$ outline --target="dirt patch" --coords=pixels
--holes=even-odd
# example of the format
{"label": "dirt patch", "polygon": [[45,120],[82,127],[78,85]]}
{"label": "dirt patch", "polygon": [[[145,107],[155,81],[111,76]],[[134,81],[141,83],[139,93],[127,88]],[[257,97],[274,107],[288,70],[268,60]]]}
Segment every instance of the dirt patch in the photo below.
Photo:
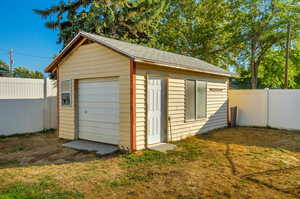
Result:
{"label": "dirt patch", "polygon": [[60,139],[55,131],[52,131],[44,133],[39,133],[30,135],[1,138],[0,147],[0,168],[18,167],[23,166],[35,165],[56,164],[68,163],[82,161],[86,161],[95,160],[100,157],[92,152],[84,152],[75,150],[61,146],[64,143],[68,141]]}

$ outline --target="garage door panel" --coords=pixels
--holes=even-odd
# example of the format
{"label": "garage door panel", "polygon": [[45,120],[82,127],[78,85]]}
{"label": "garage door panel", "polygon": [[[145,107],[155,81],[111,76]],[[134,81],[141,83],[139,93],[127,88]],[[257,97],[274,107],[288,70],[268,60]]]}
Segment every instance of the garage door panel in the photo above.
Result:
{"label": "garage door panel", "polygon": [[[114,104],[103,104],[103,103],[99,105],[99,103],[94,103],[96,104],[92,104],[79,107],[78,113],[81,115],[86,115],[83,113],[87,112],[88,113],[94,114],[98,113],[103,114],[111,114],[109,113],[116,115],[115,112],[119,110],[119,106]],[[88,115],[90,114],[85,114]]]}
{"label": "garage door panel", "polygon": [[[99,128],[95,127],[86,126],[82,126],[78,129],[81,131],[84,131],[85,134],[90,133],[88,134],[92,134],[96,132],[99,132],[98,134],[101,134],[101,136],[106,137],[113,137],[115,136],[114,133],[116,129],[106,128],[102,128],[101,133],[99,130]],[[103,132],[105,133],[102,133]]]}
{"label": "garage door panel", "polygon": [[79,114],[79,120],[80,120],[79,124],[81,124],[81,121],[91,121],[98,122],[96,121],[101,122],[109,122],[114,121],[111,123],[118,123],[118,118],[115,117],[115,115],[109,114],[104,115],[102,114],[93,114],[89,113],[88,115],[86,114],[82,115],[84,114]]}
{"label": "garage door panel", "polygon": [[93,109],[97,109],[110,108],[118,108],[119,106],[120,105],[116,102],[110,101],[112,102],[100,102],[102,101],[94,102],[90,102],[82,101],[83,103],[79,106],[80,110],[86,108],[87,106]]}
{"label": "garage door panel", "polygon": [[79,113],[79,119],[82,120],[91,120],[96,121],[94,120],[103,121],[113,121],[118,122],[119,120],[117,119],[119,119],[114,113],[100,112],[91,112],[91,111],[86,114],[85,114],[84,111],[80,112]]}
{"label": "garage door panel", "polygon": [[86,132],[85,135],[84,139],[94,141],[101,140],[101,142],[106,143],[113,144],[117,145],[118,143],[118,139],[114,136],[105,136],[107,133],[100,134],[100,133],[96,135],[95,134],[94,132]]}
{"label": "garage door panel", "polygon": [[[87,98],[96,98],[98,99],[100,97],[107,96],[117,98],[119,94],[119,92],[112,87],[109,87],[97,88],[96,87],[92,89],[90,88],[78,88],[83,90],[79,93],[79,96],[83,97],[84,100],[85,96]],[[102,95],[99,95],[100,94]]]}
{"label": "garage door panel", "polygon": [[102,89],[101,94],[103,95],[98,95],[100,94],[96,91],[95,90],[91,91],[85,91],[80,93],[79,95],[80,97],[81,95],[82,99],[88,98],[87,99],[93,98],[98,99],[108,95],[110,97],[112,97],[117,98],[119,94],[119,93],[113,90],[111,90],[112,88],[108,89],[107,91],[103,91]]}
{"label": "garage door panel", "polygon": [[104,140],[101,142],[107,142],[113,144],[118,144],[118,143],[117,139],[113,136],[104,136],[107,134],[99,134],[95,136],[96,135],[92,132],[86,132],[85,137],[86,135],[86,139],[91,140],[95,139]]}
{"label": "garage door panel", "polygon": [[81,93],[77,96],[80,97],[82,101],[111,101],[109,100],[117,101],[118,99],[118,93],[112,92],[108,92],[94,93],[96,92],[91,93],[85,92],[87,93]]}
{"label": "garage door panel", "polygon": [[80,127],[80,128],[83,127],[99,128],[107,129],[111,129],[118,130],[118,127],[119,123],[115,122],[106,122],[90,121],[82,121]]}
{"label": "garage door panel", "polygon": [[[90,104],[97,103],[105,103],[109,105],[109,104],[113,103],[117,103],[118,101],[118,99],[117,98],[113,98],[108,95],[95,98],[97,97],[93,98],[92,95],[90,98],[86,99],[84,99],[80,100],[84,103],[92,103]],[[80,95],[79,98],[81,97]]]}
{"label": "garage door panel", "polygon": [[[118,82],[117,80],[113,81],[113,80],[111,81],[101,81],[89,82],[85,82],[81,81],[79,87],[80,88],[87,88],[89,89],[94,88],[98,88],[109,87],[114,88],[118,86]],[[99,84],[100,83],[102,84]]]}
{"label": "garage door panel", "polygon": [[78,89],[78,102],[79,138],[84,139],[101,142],[105,143],[118,144],[119,126],[119,90],[118,81],[103,81],[97,81],[89,82],[83,81],[79,81]]}
{"label": "garage door panel", "polygon": [[[119,122],[119,118],[112,112],[109,113],[105,112],[94,112],[90,111],[87,113],[86,114],[83,110],[82,112],[79,112],[79,121],[83,120],[83,121],[87,120],[92,121],[97,121],[101,122],[104,121],[110,122],[108,121],[115,122]],[[113,111],[112,109],[111,111]]]}

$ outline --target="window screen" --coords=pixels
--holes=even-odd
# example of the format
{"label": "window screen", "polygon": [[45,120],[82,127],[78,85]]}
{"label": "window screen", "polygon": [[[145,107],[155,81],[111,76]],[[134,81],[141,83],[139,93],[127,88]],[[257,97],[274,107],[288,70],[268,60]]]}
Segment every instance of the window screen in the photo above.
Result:
{"label": "window screen", "polygon": [[195,90],[196,81],[192,80],[186,80],[186,92],[185,96],[186,106],[186,110],[185,117],[186,115],[186,120],[194,120],[195,118],[195,103],[196,99]]}
{"label": "window screen", "polygon": [[61,86],[62,92],[70,92],[71,90],[71,80],[63,80],[62,83],[62,88]]}
{"label": "window screen", "polygon": [[207,89],[206,82],[202,81],[190,80],[186,80],[185,102],[185,119],[188,120],[194,120],[204,118],[206,118],[207,93]]}
{"label": "window screen", "polygon": [[61,104],[64,105],[71,105],[71,93],[72,87],[71,80],[64,80],[62,81],[61,90]]}
{"label": "window screen", "polygon": [[196,114],[196,119],[206,118],[206,108],[207,100],[206,95],[207,91],[206,86],[206,82],[201,81],[197,81],[196,90],[197,90],[196,97],[196,110],[197,116]]}

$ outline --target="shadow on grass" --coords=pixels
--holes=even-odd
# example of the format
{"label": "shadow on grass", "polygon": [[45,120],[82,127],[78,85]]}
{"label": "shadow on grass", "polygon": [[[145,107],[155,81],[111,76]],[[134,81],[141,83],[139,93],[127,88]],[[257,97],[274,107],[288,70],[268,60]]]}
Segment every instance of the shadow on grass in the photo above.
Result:
{"label": "shadow on grass", "polygon": [[[270,155],[270,151],[274,149],[274,150],[285,153],[289,153],[293,152],[298,153],[300,152],[300,133],[297,131],[292,131],[268,128],[246,127],[239,127],[235,128],[227,128],[216,130],[212,132],[198,136],[197,137],[199,140],[210,141],[226,145],[226,151],[224,154],[229,163],[231,169],[232,175],[239,177],[242,180],[246,180],[257,185],[266,187],[275,191],[298,198],[300,197],[299,186],[292,186],[288,188],[283,188],[278,185],[287,184],[281,181],[285,180],[288,182],[292,179],[286,178],[277,179],[276,175],[288,172],[294,172],[300,169],[300,166],[287,164],[278,168],[276,161],[282,158],[277,152],[275,156]],[[261,162],[260,163],[272,164],[269,158],[275,158],[274,164],[275,168],[273,167],[269,169],[263,165],[260,170],[240,175],[237,170],[238,168],[235,162],[240,161],[237,165],[245,167],[245,164],[241,164],[241,162],[245,163],[246,159],[243,160],[239,159],[243,154],[239,153],[232,157],[232,152],[231,148],[233,144],[247,147],[260,147],[269,149],[267,150],[263,150]],[[291,156],[284,156],[283,160],[287,160]],[[293,156],[291,160],[297,161],[298,159]],[[245,156],[249,156],[249,148]],[[265,181],[268,176],[272,180]],[[292,176],[298,174],[294,173]]]}
{"label": "shadow on grass", "polygon": [[227,144],[234,144],[248,146],[253,146],[286,150],[294,152],[300,153],[300,132],[268,128],[248,127],[237,127],[235,128],[227,128],[216,130],[196,137],[200,138],[199,139],[212,141]]}

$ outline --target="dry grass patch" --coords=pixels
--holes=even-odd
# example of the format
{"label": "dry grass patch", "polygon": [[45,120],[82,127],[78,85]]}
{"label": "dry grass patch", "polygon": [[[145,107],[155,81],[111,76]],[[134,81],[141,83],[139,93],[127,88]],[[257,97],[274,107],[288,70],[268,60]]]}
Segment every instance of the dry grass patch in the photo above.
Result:
{"label": "dry grass patch", "polygon": [[205,139],[221,143],[242,145],[243,146],[251,146],[268,148],[283,149],[293,152],[300,152],[300,132],[290,131],[277,129],[265,128],[243,127],[238,127],[236,128],[220,129],[206,134],[200,137]]}
{"label": "dry grass patch", "polygon": [[[103,198],[107,199],[114,198],[151,198],[155,199],[162,198],[174,199],[197,198],[263,198],[285,199],[290,198],[300,198],[299,188],[300,164],[299,146],[300,134],[293,132],[269,129],[253,128],[236,128],[234,129],[222,129],[200,136],[193,137],[174,143],[178,146],[176,150],[170,151],[166,154],[148,150],[131,154],[126,154],[98,160],[89,153],[73,158],[72,152],[58,152],[45,157],[40,156],[43,163],[50,162],[55,163],[61,160],[66,161],[67,153],[72,160],[65,164],[36,166],[0,169],[0,193],[18,190],[22,196],[29,194],[24,188],[34,189],[37,193],[44,188],[49,193],[46,198],[53,199],[59,194],[62,198],[66,197],[65,193],[70,193],[67,198]],[[45,134],[41,142],[53,142],[51,152],[60,149],[61,142],[52,134]],[[10,154],[33,154],[38,152],[34,145],[31,149],[15,150]],[[53,184],[54,190],[37,186],[44,183]],[[12,187],[17,183],[21,183],[20,188]],[[86,158],[82,163],[79,157]],[[23,139],[22,145],[27,146]],[[6,142],[1,142],[0,147]],[[43,199],[43,194],[39,197]]]}

